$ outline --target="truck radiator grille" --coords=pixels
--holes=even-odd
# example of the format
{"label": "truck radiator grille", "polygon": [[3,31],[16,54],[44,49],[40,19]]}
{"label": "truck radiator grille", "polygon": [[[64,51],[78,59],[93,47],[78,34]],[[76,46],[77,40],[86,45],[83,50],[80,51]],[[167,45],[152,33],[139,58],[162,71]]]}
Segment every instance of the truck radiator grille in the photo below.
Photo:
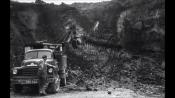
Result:
{"label": "truck radiator grille", "polygon": [[18,76],[37,76],[38,70],[38,68],[24,68],[26,69],[22,69],[18,71]]}

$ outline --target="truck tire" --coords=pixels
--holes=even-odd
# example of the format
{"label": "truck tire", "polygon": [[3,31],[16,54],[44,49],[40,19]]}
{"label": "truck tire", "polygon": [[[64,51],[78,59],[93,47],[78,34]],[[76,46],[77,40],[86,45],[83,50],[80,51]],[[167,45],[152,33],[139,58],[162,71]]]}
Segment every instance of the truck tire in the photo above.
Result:
{"label": "truck tire", "polygon": [[13,88],[12,86],[14,93],[19,93],[23,90],[23,86],[18,84],[14,84],[16,85],[13,85]]}
{"label": "truck tire", "polygon": [[61,86],[66,86],[66,77],[62,78],[61,79],[61,83],[60,81]]}
{"label": "truck tire", "polygon": [[57,93],[60,89],[60,79],[59,78],[60,77],[56,78],[54,82],[49,84],[47,90],[48,93]]}

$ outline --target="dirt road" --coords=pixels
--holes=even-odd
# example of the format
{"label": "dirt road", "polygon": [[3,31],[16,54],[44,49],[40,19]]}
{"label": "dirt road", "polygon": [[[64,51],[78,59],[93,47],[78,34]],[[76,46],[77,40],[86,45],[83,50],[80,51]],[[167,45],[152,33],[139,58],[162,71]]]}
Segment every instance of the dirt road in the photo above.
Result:
{"label": "dirt road", "polygon": [[61,92],[54,94],[50,94],[46,96],[40,96],[36,94],[16,94],[11,91],[10,96],[10,98],[164,98],[164,96],[148,96],[137,94],[133,91],[128,89],[120,88],[118,88],[114,90],[111,90],[111,94],[108,94],[108,91],[79,91],[65,92]]}

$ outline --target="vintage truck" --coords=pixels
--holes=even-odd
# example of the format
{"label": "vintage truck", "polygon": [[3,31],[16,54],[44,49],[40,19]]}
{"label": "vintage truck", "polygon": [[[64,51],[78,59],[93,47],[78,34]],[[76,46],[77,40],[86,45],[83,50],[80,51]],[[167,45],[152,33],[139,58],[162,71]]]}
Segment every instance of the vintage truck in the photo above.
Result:
{"label": "vintage truck", "polygon": [[[62,51],[62,44],[57,44],[43,43],[39,45],[43,47],[39,49],[32,49],[34,48],[30,46],[26,46],[25,49],[25,54],[24,59],[20,67],[14,67],[12,71],[12,75],[13,73],[11,80],[12,87],[14,92],[18,93],[22,91],[24,87],[35,87],[39,92],[39,82],[38,73],[39,65],[42,59],[43,54],[44,55],[47,55],[47,60],[46,62],[51,65],[47,67],[48,78],[47,80],[49,83],[47,90],[46,89],[47,93],[54,93],[58,92],[60,85],[60,81],[62,86],[66,85],[66,73],[67,61],[67,57]],[[57,51],[56,49],[57,47]]]}
{"label": "vintage truck", "polygon": [[66,47],[71,43],[73,48],[78,48],[78,44],[81,44],[81,36],[78,36],[77,38],[78,33],[76,33],[76,28],[75,24],[69,23],[67,25],[68,29],[66,29],[67,34],[66,35],[63,39],[61,43],[62,44],[57,44],[49,43],[46,41],[36,41],[35,44],[32,44],[26,45],[25,50],[24,60],[23,60],[21,65],[19,66],[21,67],[14,67],[12,71],[12,73],[11,84],[14,91],[15,92],[19,92],[25,87],[37,87],[38,92],[39,90],[39,85],[38,72],[39,66],[38,66],[41,60],[43,55],[47,55],[47,59],[48,58],[46,62],[52,66],[47,67],[48,79],[49,84],[47,90],[49,93],[54,93],[58,91],[60,86],[65,86],[66,84],[66,80],[67,74],[66,70],[67,66],[67,57],[66,52],[67,48]]}

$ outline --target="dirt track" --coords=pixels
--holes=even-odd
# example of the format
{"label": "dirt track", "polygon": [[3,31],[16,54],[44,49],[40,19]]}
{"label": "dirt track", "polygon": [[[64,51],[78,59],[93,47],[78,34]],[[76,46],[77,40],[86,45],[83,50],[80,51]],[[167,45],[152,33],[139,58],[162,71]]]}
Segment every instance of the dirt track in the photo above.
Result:
{"label": "dirt track", "polygon": [[40,96],[36,94],[14,94],[11,90],[10,97],[11,98],[164,98],[164,96],[148,96],[137,94],[134,92],[128,89],[119,88],[111,91],[113,93],[109,94],[108,95],[107,91],[79,91],[65,92],[61,92],[54,94],[50,94],[46,96]]}

